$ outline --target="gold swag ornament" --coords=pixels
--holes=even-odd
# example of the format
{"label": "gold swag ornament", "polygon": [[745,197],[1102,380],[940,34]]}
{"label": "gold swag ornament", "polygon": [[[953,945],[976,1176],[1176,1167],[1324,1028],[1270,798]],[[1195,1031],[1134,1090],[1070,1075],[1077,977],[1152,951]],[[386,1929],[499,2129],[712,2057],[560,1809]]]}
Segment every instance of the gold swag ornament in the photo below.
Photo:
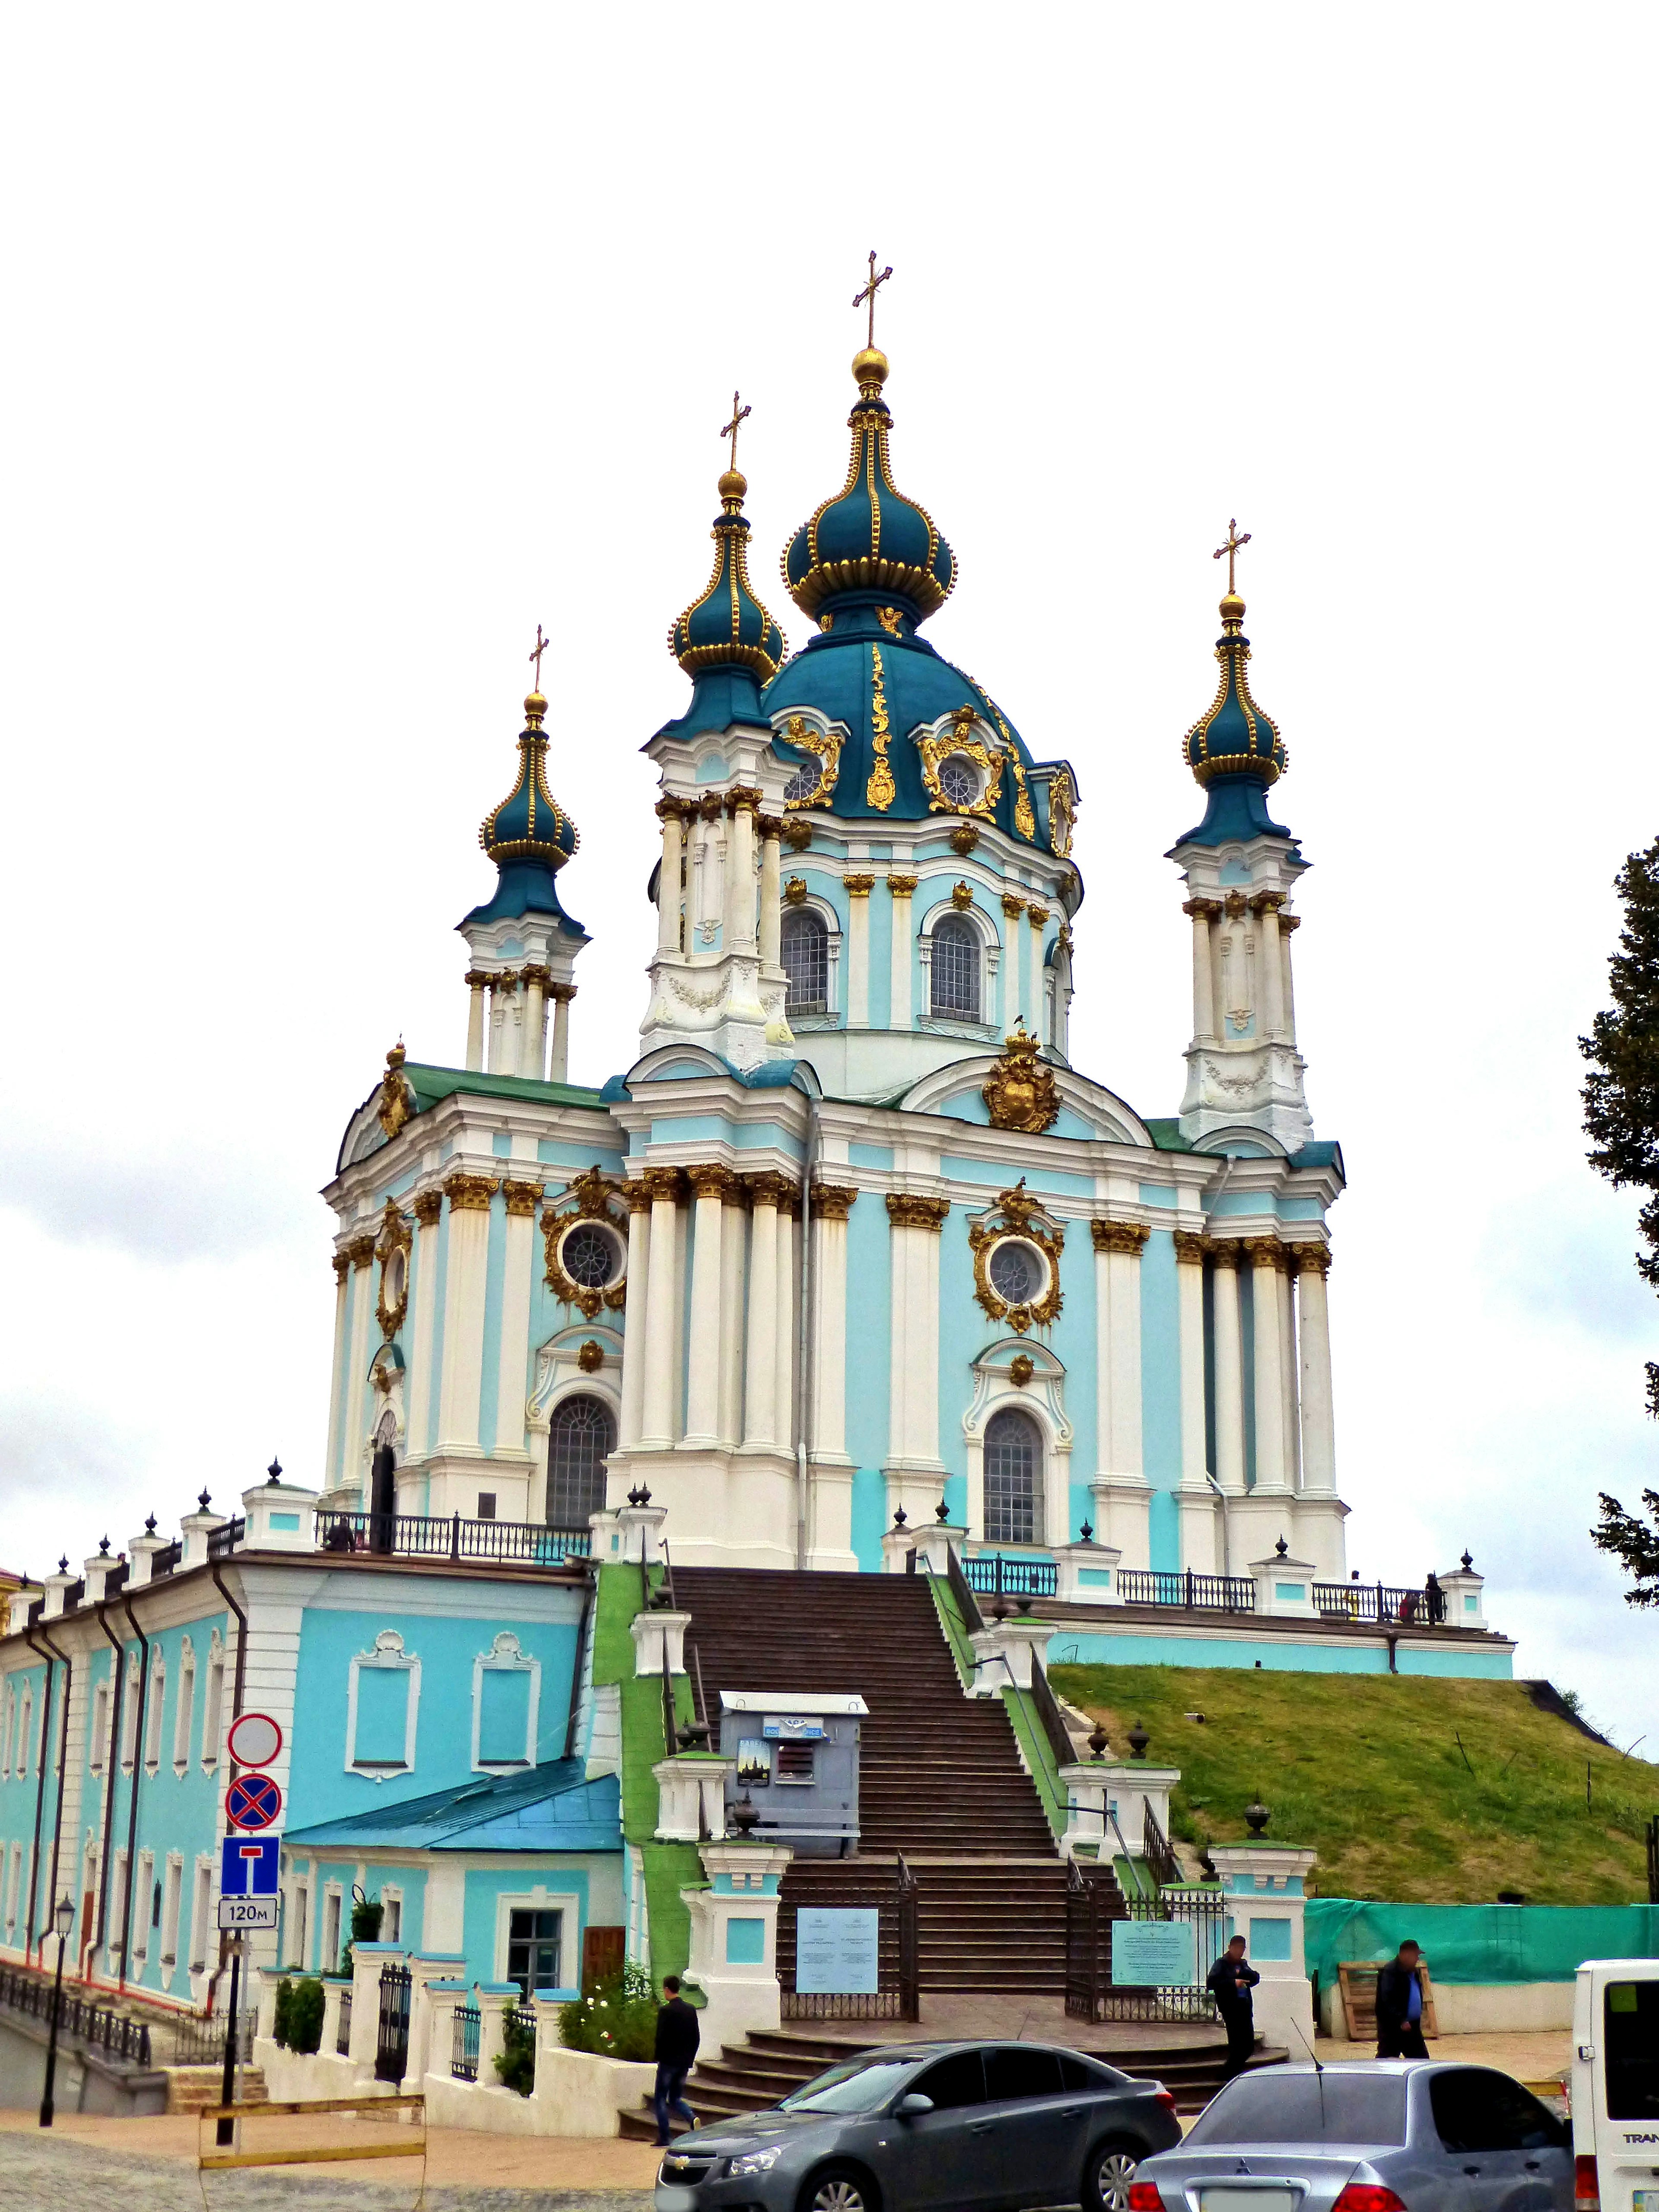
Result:
{"label": "gold swag ornament", "polygon": [[1022,1018],[1005,1040],[1005,1048],[981,1090],[993,1127],[1040,1134],[1051,1128],[1060,1115],[1060,1103],[1054,1073],[1038,1061],[1039,1041],[1026,1032]]}
{"label": "gold swag ornament", "polygon": [[407,1053],[401,1039],[386,1054],[386,1071],[381,1080],[377,1117],[388,1140],[395,1138],[416,1111],[412,1089],[402,1071]]}
{"label": "gold swag ornament", "polygon": [[[1022,1335],[1033,1325],[1047,1327],[1059,1316],[1063,1303],[1060,1279],[1060,1256],[1064,1246],[1064,1227],[1047,1218],[1037,1200],[1026,1194],[1024,1176],[1018,1185],[1000,1194],[994,1206],[982,1218],[969,1223],[969,1236],[974,1262],[976,1301],[994,1322],[1003,1322]],[[999,1244],[1013,1240],[1036,1248],[1047,1261],[1048,1283],[1042,1298],[1012,1304],[1000,1295],[990,1277],[991,1259]],[[1026,1380],[1033,1370],[1028,1361]]]}
{"label": "gold swag ornament", "polygon": [[[561,1210],[550,1204],[544,1208],[542,1223],[545,1256],[545,1282],[561,1302],[578,1308],[591,1322],[604,1306],[616,1311],[625,1305],[628,1211],[619,1184],[596,1164],[573,1179],[563,1196],[568,1202]],[[578,1285],[566,1273],[560,1257],[564,1233],[583,1219],[603,1224],[618,1237],[623,1255],[623,1270],[613,1282],[600,1289]]]}

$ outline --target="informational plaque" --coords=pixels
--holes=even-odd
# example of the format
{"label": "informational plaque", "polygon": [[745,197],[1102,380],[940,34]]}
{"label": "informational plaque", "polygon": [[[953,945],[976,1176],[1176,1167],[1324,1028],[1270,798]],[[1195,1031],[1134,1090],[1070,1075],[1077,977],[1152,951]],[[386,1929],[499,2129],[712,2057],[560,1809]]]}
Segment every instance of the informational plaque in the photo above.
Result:
{"label": "informational plaque", "polygon": [[879,1910],[801,1908],[797,1911],[796,1990],[802,1994],[875,1994],[878,1990]]}
{"label": "informational plaque", "polygon": [[1114,1922],[1111,1935],[1112,1981],[1117,1986],[1190,1988],[1196,1984],[1194,1926],[1189,1922],[1129,1921]]}

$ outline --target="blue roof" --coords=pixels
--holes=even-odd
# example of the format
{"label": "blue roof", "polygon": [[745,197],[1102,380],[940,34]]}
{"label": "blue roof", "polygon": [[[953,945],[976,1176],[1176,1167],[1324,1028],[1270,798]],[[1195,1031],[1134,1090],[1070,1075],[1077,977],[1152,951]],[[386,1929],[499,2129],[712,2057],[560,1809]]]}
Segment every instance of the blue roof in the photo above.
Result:
{"label": "blue roof", "polygon": [[754,592],[746,571],[746,549],[750,526],[741,509],[747,483],[740,473],[731,470],[719,479],[722,508],[710,531],[717,550],[712,575],[702,595],[678,617],[669,633],[668,644],[684,670],[695,678],[704,669],[748,668],[765,680],[775,673],[787,648],[781,630]]}
{"label": "blue roof", "polygon": [[1255,775],[1239,774],[1217,776],[1208,783],[1206,812],[1200,823],[1176,840],[1176,849],[1186,843],[1215,847],[1231,842],[1243,842],[1260,836],[1272,836],[1296,842],[1292,833],[1269,817],[1264,785]]}
{"label": "blue roof", "polygon": [[1209,708],[1189,729],[1183,741],[1183,754],[1199,782],[1206,785],[1215,776],[1248,775],[1267,786],[1275,781],[1288,765],[1288,756],[1277,726],[1253,699],[1249,684],[1249,641],[1243,635],[1244,601],[1231,590],[1219,604],[1224,631],[1214,649],[1221,671],[1217,696]]}
{"label": "blue roof", "polygon": [[580,1851],[621,1850],[619,1782],[615,1774],[586,1780],[583,1759],[565,1758],[503,1777],[479,1777],[446,1790],[286,1833],[289,1846],[525,1851]]}

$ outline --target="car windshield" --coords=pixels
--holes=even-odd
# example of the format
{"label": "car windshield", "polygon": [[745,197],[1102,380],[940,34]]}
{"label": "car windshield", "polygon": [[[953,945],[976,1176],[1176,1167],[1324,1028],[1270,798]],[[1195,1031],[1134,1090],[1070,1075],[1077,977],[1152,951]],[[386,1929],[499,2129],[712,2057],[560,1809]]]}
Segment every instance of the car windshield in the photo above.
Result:
{"label": "car windshield", "polygon": [[877,2109],[896,2094],[904,2076],[915,2067],[915,2053],[905,2056],[858,2060],[834,2067],[781,2100],[779,2109],[793,2112],[864,2112]]}
{"label": "car windshield", "polygon": [[1268,2069],[1235,2080],[1224,2089],[1188,2132],[1183,2148],[1240,2143],[1376,2145],[1401,2146],[1406,2142],[1406,2083],[1403,2076],[1335,2072],[1328,2069],[1322,2075]]}

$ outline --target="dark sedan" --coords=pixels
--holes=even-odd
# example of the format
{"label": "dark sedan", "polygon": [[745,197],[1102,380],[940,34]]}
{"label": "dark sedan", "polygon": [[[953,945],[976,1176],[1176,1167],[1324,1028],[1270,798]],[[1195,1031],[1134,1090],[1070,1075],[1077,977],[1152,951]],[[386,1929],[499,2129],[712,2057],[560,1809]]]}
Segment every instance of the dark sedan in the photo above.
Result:
{"label": "dark sedan", "polygon": [[653,2201],[660,2212],[1019,2212],[1019,2208],[1081,2203],[1086,2212],[1127,2212],[1129,2189],[1141,2160],[1181,2141],[1172,2097],[1157,2083],[1138,2081],[1094,2059],[1038,2044],[975,2042],[889,2045],[832,2068],[771,2109],[715,2123],[680,2137],[663,2159]]}

